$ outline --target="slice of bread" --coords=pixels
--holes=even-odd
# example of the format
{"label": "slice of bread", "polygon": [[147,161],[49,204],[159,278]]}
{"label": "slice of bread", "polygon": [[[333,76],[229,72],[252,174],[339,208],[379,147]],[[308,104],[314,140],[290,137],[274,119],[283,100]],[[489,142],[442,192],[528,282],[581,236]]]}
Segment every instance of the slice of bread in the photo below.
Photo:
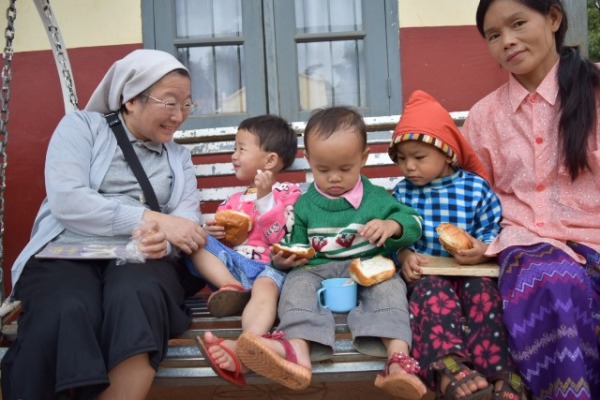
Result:
{"label": "slice of bread", "polygon": [[391,259],[381,256],[376,256],[372,258],[364,260],[357,259],[353,260],[349,267],[349,272],[350,276],[354,281],[363,286],[371,286],[389,279],[396,273],[396,268],[393,261]]}
{"label": "slice of bread", "polygon": [[295,244],[287,246],[280,244],[272,244],[272,252],[275,253],[283,252],[283,257],[287,258],[293,254],[294,254],[299,258],[304,258],[309,259],[315,256],[315,249],[307,245],[299,244]]}
{"label": "slice of bread", "polygon": [[440,242],[445,249],[451,254],[454,255],[458,250],[465,249],[469,249],[473,247],[470,237],[466,234],[463,230],[456,226],[448,223],[441,223],[436,229]]}

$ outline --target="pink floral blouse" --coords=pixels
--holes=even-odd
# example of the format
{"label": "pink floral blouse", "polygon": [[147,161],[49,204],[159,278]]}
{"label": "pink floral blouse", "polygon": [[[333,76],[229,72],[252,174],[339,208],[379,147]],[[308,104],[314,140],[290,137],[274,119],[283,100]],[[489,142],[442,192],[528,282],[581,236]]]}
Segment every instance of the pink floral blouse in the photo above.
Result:
{"label": "pink floral blouse", "polygon": [[503,211],[502,232],[488,249],[487,254],[493,255],[510,246],[526,246],[543,242],[551,244],[566,251],[579,262],[584,263],[584,259],[576,254],[566,245],[566,241],[572,241],[586,245],[600,252],[600,153],[599,116],[596,128],[589,141],[589,163],[592,171],[585,170],[573,183],[560,157],[558,130],[560,114],[557,79],[558,62],[549,73],[534,93],[530,93],[511,75],[508,82],[478,102],[471,110],[462,130],[481,159],[492,181],[492,185],[501,200]]}
{"label": "pink floral blouse", "polygon": [[257,200],[256,191],[239,192],[232,195],[218,207],[217,211],[228,209],[244,212],[252,218],[253,224],[246,242],[233,248],[239,253],[248,258],[266,263],[270,263],[270,246],[275,243],[279,243],[286,235],[290,233],[294,223],[294,205],[301,194],[301,190],[299,186],[293,183],[282,183],[278,182],[273,185],[271,194]]}

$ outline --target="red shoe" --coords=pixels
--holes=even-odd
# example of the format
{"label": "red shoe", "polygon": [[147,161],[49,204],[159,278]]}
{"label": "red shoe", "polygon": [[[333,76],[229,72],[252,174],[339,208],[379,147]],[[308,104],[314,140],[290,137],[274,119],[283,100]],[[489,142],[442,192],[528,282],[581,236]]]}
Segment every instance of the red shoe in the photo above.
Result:
{"label": "red shoe", "polygon": [[222,286],[218,291],[212,293],[207,300],[207,308],[210,314],[216,317],[223,317],[235,315],[240,315],[250,299],[251,294],[250,290],[245,289],[240,285],[232,284]]}
{"label": "red shoe", "polygon": [[[427,392],[427,388],[417,375],[420,369],[418,362],[408,355],[402,352],[396,352],[387,360],[384,371],[377,376],[374,384],[385,391],[389,394],[403,399],[418,400],[424,397]],[[393,364],[399,364],[406,373],[399,373],[389,374],[389,367]]]}
{"label": "red shoe", "polygon": [[[239,359],[233,351],[227,347],[221,344],[224,339],[219,337],[216,342],[209,343],[205,343],[201,336],[196,336],[196,342],[202,354],[207,361],[214,372],[220,377],[229,382],[241,387],[246,385],[245,377],[241,371],[241,364]],[[223,369],[218,366],[208,350],[210,347],[220,345],[222,349],[228,353],[232,358],[235,364],[235,371],[230,371]]]}

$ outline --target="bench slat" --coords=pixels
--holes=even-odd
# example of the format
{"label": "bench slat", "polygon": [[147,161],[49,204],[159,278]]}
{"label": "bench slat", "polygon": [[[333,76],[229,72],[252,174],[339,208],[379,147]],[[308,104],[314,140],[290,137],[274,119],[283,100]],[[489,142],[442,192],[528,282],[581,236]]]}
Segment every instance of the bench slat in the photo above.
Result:
{"label": "bench slat", "polygon": [[[202,164],[195,165],[195,175],[200,178],[204,177],[221,176],[231,176],[235,175],[235,171],[231,162],[226,162],[222,163]],[[395,164],[392,162],[387,153],[373,153],[368,156],[366,167],[394,166]],[[309,171],[309,166],[308,161],[303,157],[299,158],[296,158],[292,165],[284,171]]]}
{"label": "bench slat", "polygon": [[[378,372],[382,371],[384,366],[384,362],[372,361],[363,361],[359,363],[346,363],[342,362],[328,363],[314,363],[313,368],[312,383],[327,382],[342,382],[368,380],[374,380]],[[209,386],[226,384],[226,382],[218,377],[209,367],[187,367],[160,368],[156,375],[154,384],[158,386]],[[273,384],[273,382],[259,375],[252,373],[248,373],[245,377],[247,383],[251,385],[268,384]]]}
{"label": "bench slat", "polygon": [[[237,127],[230,126],[228,127],[219,127],[200,129],[183,130],[175,132],[175,140],[183,144],[192,142],[197,143],[221,142],[225,140],[230,139],[234,136],[237,131]],[[393,130],[399,120],[400,115],[392,115],[390,116],[365,117],[364,121],[370,131]],[[468,114],[468,111],[449,112],[457,126],[462,126]],[[291,127],[298,132],[302,132],[305,126],[305,122],[293,122]]]}
{"label": "bench slat", "polygon": [[[229,154],[233,153],[235,145],[234,140],[235,132],[230,136],[232,137],[223,138],[223,140],[218,142],[192,143],[181,142],[181,144],[189,150],[193,156],[215,155],[222,154]],[[372,131],[368,132],[368,141],[369,145],[383,144],[388,146],[393,130],[383,130],[381,131]],[[298,150],[304,150],[304,142],[303,137],[298,137]]]}

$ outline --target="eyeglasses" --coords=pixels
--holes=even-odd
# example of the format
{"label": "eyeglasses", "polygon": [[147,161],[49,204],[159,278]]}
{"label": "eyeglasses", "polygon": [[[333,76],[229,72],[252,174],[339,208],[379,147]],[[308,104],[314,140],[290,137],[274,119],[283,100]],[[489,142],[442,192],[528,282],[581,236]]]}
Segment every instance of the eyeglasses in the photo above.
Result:
{"label": "eyeglasses", "polygon": [[174,102],[161,100],[147,94],[143,95],[157,103],[163,104],[166,110],[172,113],[173,112],[178,109],[183,113],[189,114],[195,111],[197,105],[193,102],[182,103],[178,103]]}

